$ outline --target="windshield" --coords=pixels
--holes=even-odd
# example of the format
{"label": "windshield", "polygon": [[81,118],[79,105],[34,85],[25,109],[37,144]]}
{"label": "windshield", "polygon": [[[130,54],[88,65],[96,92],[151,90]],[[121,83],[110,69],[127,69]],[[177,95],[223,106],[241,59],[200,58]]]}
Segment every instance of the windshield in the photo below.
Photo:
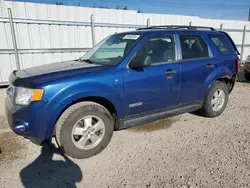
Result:
{"label": "windshield", "polygon": [[138,40],[140,36],[139,34],[116,34],[108,37],[102,41],[93,48],[82,57],[80,59],[81,61],[85,61],[91,63],[103,65],[116,65],[120,63],[127,53],[134,45]]}

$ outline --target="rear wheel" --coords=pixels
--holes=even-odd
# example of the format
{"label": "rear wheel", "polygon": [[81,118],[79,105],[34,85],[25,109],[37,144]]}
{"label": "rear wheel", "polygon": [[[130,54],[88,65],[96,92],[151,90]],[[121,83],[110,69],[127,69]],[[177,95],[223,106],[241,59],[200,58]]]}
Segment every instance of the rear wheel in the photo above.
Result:
{"label": "rear wheel", "polygon": [[246,80],[250,81],[250,72],[249,72],[245,70],[244,71],[244,76]]}
{"label": "rear wheel", "polygon": [[202,108],[199,111],[201,114],[202,115],[206,117],[214,117],[218,116],[223,112],[226,107],[228,101],[229,93],[227,85],[224,82],[216,81],[209,89],[204,101]]}
{"label": "rear wheel", "polygon": [[113,132],[114,123],[113,122],[112,117],[108,110],[102,106],[96,103],[90,102],[81,102],[71,106],[63,113],[59,119],[56,124],[56,139],[59,145],[66,154],[74,158],[82,159],[90,157],[95,155],[99,153],[107,146],[111,139]]}

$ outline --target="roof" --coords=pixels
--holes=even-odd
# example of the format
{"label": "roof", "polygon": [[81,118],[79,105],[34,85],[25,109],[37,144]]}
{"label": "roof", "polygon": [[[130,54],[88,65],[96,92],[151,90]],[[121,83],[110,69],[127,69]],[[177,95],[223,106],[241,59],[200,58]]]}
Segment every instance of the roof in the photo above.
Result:
{"label": "roof", "polygon": [[182,26],[168,25],[166,26],[155,26],[144,28],[140,28],[134,31],[123,32],[123,33],[132,34],[136,34],[134,33],[140,34],[144,34],[142,35],[153,33],[167,33],[165,32],[174,33],[189,33],[191,34],[198,33],[196,34],[201,33],[211,34],[221,32],[211,27],[195,26]]}
{"label": "roof", "polygon": [[161,25],[157,26],[152,26],[144,28],[140,28],[136,30],[141,30],[156,29],[176,29],[174,30],[178,29],[177,30],[181,29],[190,30],[206,30],[217,31],[212,27],[199,26],[183,25]]}

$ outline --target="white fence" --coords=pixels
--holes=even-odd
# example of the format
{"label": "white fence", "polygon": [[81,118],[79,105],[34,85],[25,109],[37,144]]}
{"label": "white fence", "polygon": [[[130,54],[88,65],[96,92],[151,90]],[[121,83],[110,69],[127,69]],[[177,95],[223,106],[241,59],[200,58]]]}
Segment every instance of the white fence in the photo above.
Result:
{"label": "white fence", "polygon": [[15,2],[0,0],[0,84],[6,84],[10,72],[18,67],[16,62],[9,17],[8,8],[12,9],[13,18],[13,22],[16,39],[18,55],[21,69],[48,63],[77,58],[83,54],[96,43],[108,35],[118,32],[132,30],[139,27],[145,27],[148,25],[187,25],[189,24],[203,26],[209,26],[227,31],[233,39],[241,53],[243,38],[243,30],[245,25],[246,30],[245,34],[243,59],[250,54],[250,22],[244,21],[217,20],[213,19],[205,19],[193,16],[166,15],[162,14],[153,14],[139,13],[129,10],[117,10],[55,5],[33,3]]}

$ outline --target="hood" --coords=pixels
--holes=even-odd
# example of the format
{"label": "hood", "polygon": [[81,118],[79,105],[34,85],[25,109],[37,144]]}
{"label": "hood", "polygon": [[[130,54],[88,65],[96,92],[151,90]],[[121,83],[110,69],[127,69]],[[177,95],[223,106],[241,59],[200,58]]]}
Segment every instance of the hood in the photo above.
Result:
{"label": "hood", "polygon": [[47,74],[55,73],[65,71],[80,69],[84,68],[93,67],[101,66],[99,65],[86,63],[86,62],[75,61],[71,60],[72,61],[67,61],[54,63],[48,64],[30,68],[24,69],[20,71],[17,72],[17,76],[22,78],[29,77],[37,76]]}
{"label": "hood", "polygon": [[71,60],[73,61],[67,61],[48,64],[16,71],[15,71],[10,75],[9,80],[11,84],[16,85],[20,85],[32,87],[37,84],[40,84],[46,82],[53,81],[61,79],[85,74],[97,71],[100,71],[107,68],[110,68],[110,66],[104,66],[77,61]]}

